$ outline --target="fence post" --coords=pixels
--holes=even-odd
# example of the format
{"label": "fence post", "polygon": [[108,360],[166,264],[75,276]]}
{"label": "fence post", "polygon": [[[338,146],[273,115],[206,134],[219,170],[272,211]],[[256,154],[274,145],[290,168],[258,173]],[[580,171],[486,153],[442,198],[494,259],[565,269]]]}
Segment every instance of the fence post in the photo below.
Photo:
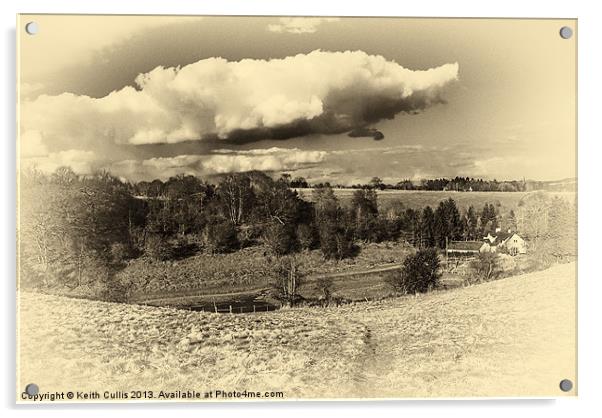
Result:
{"label": "fence post", "polygon": [[232,307],[233,306],[229,305],[229,313],[232,314]]}
{"label": "fence post", "polygon": [[253,303],[253,311],[255,314],[256,310],[256,307]]}

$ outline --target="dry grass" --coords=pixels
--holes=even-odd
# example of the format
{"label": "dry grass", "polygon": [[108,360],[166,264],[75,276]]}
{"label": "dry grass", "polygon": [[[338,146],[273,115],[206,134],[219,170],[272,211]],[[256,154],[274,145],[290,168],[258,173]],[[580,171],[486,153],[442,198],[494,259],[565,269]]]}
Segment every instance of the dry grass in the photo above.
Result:
{"label": "dry grass", "polygon": [[21,292],[19,296],[20,350],[18,386],[36,381],[42,391],[103,389],[204,390],[283,390],[287,398],[309,397],[494,396],[534,396],[559,395],[558,382],[564,378],[575,379],[575,264],[564,264],[544,271],[456,290],[370,303],[358,303],[338,308],[304,308],[267,313],[240,315],[218,314],[87,301]]}
{"label": "dry grass", "polygon": [[[426,205],[436,208],[441,201],[450,198],[454,199],[459,209],[463,210],[472,205],[478,210],[481,211],[485,203],[491,203],[498,207],[500,213],[505,214],[517,207],[519,202],[527,195],[534,192],[465,192],[443,191],[427,191],[421,190],[415,191],[393,190],[378,191],[378,198],[379,206],[385,210],[394,203],[396,204],[400,202],[407,208],[417,209],[422,210]],[[335,194],[344,205],[349,204],[355,191],[354,189],[333,189]],[[575,200],[576,194],[573,192],[545,192],[552,196],[559,196],[571,201]],[[304,199],[312,200],[312,189],[298,189]]]}
{"label": "dry grass", "polygon": [[344,319],[337,311],[283,310],[275,314],[231,315],[88,301],[26,293],[22,293],[20,301],[21,337],[20,382],[36,382],[43,390],[108,389],[174,390],[183,389],[210,390],[214,389],[241,390],[284,390],[290,396],[321,396],[321,391],[336,388],[349,386],[353,371],[347,362],[360,355],[363,348],[364,326]]}
{"label": "dry grass", "polygon": [[[118,279],[131,289],[133,296],[149,294],[170,294],[190,290],[195,290],[206,294],[248,291],[269,286],[275,258],[268,255],[268,251],[264,246],[258,245],[232,253],[211,255],[201,253],[179,261],[169,262],[153,262],[145,258],[134,260],[122,271],[118,274]],[[361,244],[361,250],[357,257],[338,261],[324,259],[320,250],[306,251],[297,255],[304,274],[310,276],[330,273],[372,269],[376,267],[388,266],[394,263],[400,263],[413,250],[406,244],[399,242]]]}
{"label": "dry grass", "polygon": [[413,297],[372,303],[367,308],[357,305],[350,317],[357,315],[372,333],[374,352],[365,371],[366,383],[362,395],[391,397],[406,396],[563,396],[558,387],[560,380],[567,378],[576,381],[576,300],[575,263],[554,266],[547,270],[508,278],[475,286]]}

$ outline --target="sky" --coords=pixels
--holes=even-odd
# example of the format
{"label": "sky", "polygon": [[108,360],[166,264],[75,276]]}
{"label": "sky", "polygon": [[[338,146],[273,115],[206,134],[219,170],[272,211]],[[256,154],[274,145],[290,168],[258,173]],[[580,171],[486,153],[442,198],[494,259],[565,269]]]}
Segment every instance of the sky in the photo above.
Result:
{"label": "sky", "polygon": [[566,41],[557,34],[564,24],[576,29],[575,20],[234,17],[21,15],[18,22],[22,30],[27,22],[36,21],[40,31],[34,36],[18,31],[19,154],[21,166],[34,166],[46,173],[67,165],[82,175],[103,169],[130,181],[164,179],[181,173],[203,176],[255,170],[306,177],[310,182],[328,181],[339,184],[363,183],[376,176],[391,184],[404,179],[467,176],[486,178],[551,180],[576,177],[576,37]]}

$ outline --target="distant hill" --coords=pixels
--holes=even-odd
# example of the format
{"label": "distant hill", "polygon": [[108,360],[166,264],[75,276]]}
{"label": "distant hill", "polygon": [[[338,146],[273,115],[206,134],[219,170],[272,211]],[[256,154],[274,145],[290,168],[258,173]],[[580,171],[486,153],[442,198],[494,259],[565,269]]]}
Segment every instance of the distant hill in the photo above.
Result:
{"label": "distant hill", "polygon": [[565,179],[549,181],[542,181],[526,180],[526,191],[541,190],[563,192],[573,192],[577,191],[577,178],[565,178]]}

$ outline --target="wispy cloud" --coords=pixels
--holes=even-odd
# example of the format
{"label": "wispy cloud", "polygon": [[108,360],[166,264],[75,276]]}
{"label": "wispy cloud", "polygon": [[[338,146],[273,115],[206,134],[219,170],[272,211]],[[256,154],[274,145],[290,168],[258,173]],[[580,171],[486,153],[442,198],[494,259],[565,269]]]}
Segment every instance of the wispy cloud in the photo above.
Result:
{"label": "wispy cloud", "polygon": [[44,84],[38,82],[32,83],[23,82],[19,84],[19,93],[21,100],[30,99],[37,97],[44,88]]}
{"label": "wispy cloud", "polygon": [[279,19],[279,23],[275,24],[269,24],[267,28],[268,31],[278,33],[306,34],[311,33],[315,33],[320,25],[331,22],[336,22],[340,20],[339,18],[325,18],[321,17],[317,18],[313,17],[284,17]]}
{"label": "wispy cloud", "polygon": [[54,152],[44,156],[38,156],[25,159],[22,162],[25,167],[34,167],[39,170],[46,173],[51,173],[60,167],[71,167],[77,174],[86,175],[93,173],[96,170],[103,168],[103,163],[107,162],[99,159],[94,152],[74,149],[57,152]]}
{"label": "wispy cloud", "polygon": [[222,149],[207,155],[182,155],[174,157],[151,158],[142,161],[128,160],[117,162],[108,167],[111,172],[126,178],[140,179],[167,178],[182,173],[200,176],[253,171],[257,170],[269,172],[275,172],[292,171],[313,166],[323,161],[328,153],[321,151],[313,151],[273,147],[268,149],[256,149],[244,151],[238,151]]}
{"label": "wispy cloud", "polygon": [[[127,41],[135,34],[169,25],[200,21],[204,17],[194,16],[146,16],[139,18],[121,15],[105,15],[101,17],[90,15],[79,15],[45,16],[41,15],[34,18],[40,27],[41,36],[35,37],[35,42],[27,41],[28,64],[20,68],[22,77],[27,81],[31,77],[37,78],[40,74],[51,74],[73,65],[81,65],[92,61],[95,53],[102,50]],[[23,24],[31,17],[21,16]],[[51,59],[48,51],[51,51]],[[52,79],[47,80],[52,83]]]}

